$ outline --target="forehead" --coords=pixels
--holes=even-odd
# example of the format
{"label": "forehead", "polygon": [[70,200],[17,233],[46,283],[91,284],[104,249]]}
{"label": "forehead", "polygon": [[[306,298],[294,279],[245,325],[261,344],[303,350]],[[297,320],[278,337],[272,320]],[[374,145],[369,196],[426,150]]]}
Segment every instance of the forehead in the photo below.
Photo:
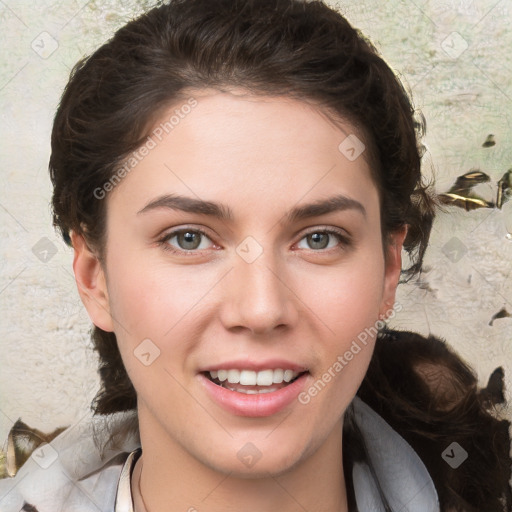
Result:
{"label": "forehead", "polygon": [[[195,141],[205,143],[207,138],[216,146],[230,146],[232,151],[237,142],[242,141],[241,151],[250,144],[254,150],[259,144],[265,151],[259,155],[260,159],[270,153],[274,158],[279,151],[283,157],[311,153],[311,149],[316,146],[319,150],[328,146],[332,149],[339,151],[339,143],[349,136],[355,137],[362,142],[363,136],[347,121],[334,121],[324,108],[308,100],[301,100],[285,96],[269,96],[253,94],[243,89],[234,89],[222,92],[211,89],[188,90],[172,107],[161,113],[152,130],[163,129],[172,118],[172,131],[179,127],[177,131],[191,142]],[[368,151],[363,151],[360,156],[367,163]],[[193,109],[189,109],[188,104],[193,100],[197,104]],[[177,116],[182,111],[187,113]]]}
{"label": "forehead", "polygon": [[[116,201],[116,196],[131,196],[134,203],[158,193],[171,192],[208,199],[219,194],[243,206],[277,207],[282,202],[297,203],[305,196],[315,197],[331,195],[334,188],[348,196],[364,197],[366,203],[379,202],[364,151],[362,137],[349,123],[332,121],[321,109],[304,101],[281,97],[257,96],[241,90],[222,92],[207,90],[190,90],[181,99],[160,113],[150,131],[147,145],[151,147],[115,189],[110,199]],[[353,153],[346,151],[352,145]]]}

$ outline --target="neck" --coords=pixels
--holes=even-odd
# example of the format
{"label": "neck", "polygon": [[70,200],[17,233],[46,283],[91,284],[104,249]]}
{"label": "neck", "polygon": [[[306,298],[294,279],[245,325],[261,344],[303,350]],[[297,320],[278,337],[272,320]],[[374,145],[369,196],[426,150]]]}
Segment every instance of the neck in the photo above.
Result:
{"label": "neck", "polygon": [[259,512],[273,510],[288,512],[303,510],[310,512],[348,512],[342,458],[342,430],[340,422],[317,450],[301,459],[292,467],[278,474],[267,473],[256,477],[245,477],[234,472],[220,472],[198,460],[187,452],[162,429],[159,424],[144,421],[144,416],[140,422],[140,434],[143,454],[137,463],[132,476],[132,492],[134,496],[135,512],[233,512],[241,510],[245,512]]}

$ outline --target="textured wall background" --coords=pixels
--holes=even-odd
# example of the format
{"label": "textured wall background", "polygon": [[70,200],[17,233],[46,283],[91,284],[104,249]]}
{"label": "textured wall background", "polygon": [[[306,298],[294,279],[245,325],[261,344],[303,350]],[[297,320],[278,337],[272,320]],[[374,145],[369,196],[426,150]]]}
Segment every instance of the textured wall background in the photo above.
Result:
{"label": "textured wall background", "polygon": [[[0,443],[5,440],[9,429],[19,416],[28,424],[48,431],[74,422],[89,414],[89,405],[98,388],[97,361],[89,341],[90,323],[78,298],[72,274],[72,253],[52,230],[49,205],[51,191],[47,168],[51,122],[58,101],[73,63],[105,41],[120,26],[149,3],[130,0],[54,1],[4,0],[0,2],[0,27],[4,49],[0,58],[1,144],[0,240],[1,250],[0,304],[2,315],[0,339],[1,361]],[[492,178],[478,189],[487,199],[495,199],[497,182],[512,163],[512,6],[509,0],[439,0],[343,1],[336,4],[352,23],[369,36],[393,68],[399,72],[427,121],[425,172],[436,176],[438,192],[446,192],[459,175],[478,167]],[[486,208],[469,212],[454,207],[437,218],[422,279],[399,287],[398,301],[404,306],[391,325],[445,337],[476,370],[483,385],[496,366],[505,366],[509,401],[512,389],[512,317],[490,320],[502,307],[512,314],[512,236],[512,200],[502,210]],[[481,147],[489,133],[495,136],[496,145],[488,148]]]}

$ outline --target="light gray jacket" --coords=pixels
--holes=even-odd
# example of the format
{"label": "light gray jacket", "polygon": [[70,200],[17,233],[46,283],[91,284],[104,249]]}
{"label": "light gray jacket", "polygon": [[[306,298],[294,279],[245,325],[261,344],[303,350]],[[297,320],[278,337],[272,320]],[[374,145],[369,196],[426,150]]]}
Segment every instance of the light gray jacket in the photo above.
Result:
{"label": "light gray jacket", "polygon": [[[0,480],[0,512],[133,512],[130,488],[130,470],[135,461],[140,442],[138,432],[130,431],[126,426],[133,423],[135,411],[124,413],[117,413],[108,417],[88,418],[68,428],[48,444],[43,444],[36,449],[14,477]],[[373,473],[367,464],[355,463],[353,467],[353,485],[359,512],[387,512],[381,494],[385,496],[392,512],[440,512],[438,497],[432,480],[423,463],[408,443],[366,404],[356,397],[353,402],[355,421],[361,432],[373,467]],[[108,435],[104,428],[107,421],[110,429],[118,434],[115,448],[111,443],[103,450],[96,444],[95,438],[104,446]]]}

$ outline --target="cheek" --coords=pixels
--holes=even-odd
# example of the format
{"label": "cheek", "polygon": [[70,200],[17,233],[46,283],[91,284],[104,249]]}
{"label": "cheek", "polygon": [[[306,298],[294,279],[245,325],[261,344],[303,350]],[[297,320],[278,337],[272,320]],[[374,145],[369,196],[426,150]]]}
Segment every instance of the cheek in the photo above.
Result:
{"label": "cheek", "polygon": [[329,272],[317,271],[317,275],[306,272],[302,274],[301,286],[305,293],[304,300],[331,329],[333,335],[340,339],[345,340],[349,337],[357,335],[360,331],[374,324],[378,318],[383,294],[384,275],[381,262],[360,257],[354,264],[344,267],[334,268]]}
{"label": "cheek", "polygon": [[[320,331],[316,348],[317,353],[321,353],[321,366],[314,376],[313,385],[306,391],[305,402],[309,400],[316,402],[316,407],[322,407],[324,415],[336,417],[339,411],[346,407],[356,392],[366,373],[373,351],[376,336],[380,327],[379,314],[383,288],[383,263],[374,258],[361,258],[347,269],[335,269],[329,278],[322,279],[304,275],[303,290],[317,290],[310,295],[308,304],[321,320],[318,324]],[[325,398],[318,400],[312,398],[321,395]]]}
{"label": "cheek", "polygon": [[198,271],[195,277],[191,266],[186,271],[173,269],[159,263],[151,264],[133,257],[117,263],[109,275],[109,300],[112,313],[120,327],[129,332],[131,337],[153,337],[158,340],[165,338],[178,322],[186,322],[186,313],[204,297],[208,279]]}
{"label": "cheek", "polygon": [[[144,265],[133,257],[126,259],[115,266],[109,274],[109,301],[115,327],[115,332],[123,363],[139,397],[153,399],[161,394],[162,386],[171,394],[180,394],[180,388],[170,376],[181,370],[187,359],[187,355],[195,345],[195,339],[187,325],[193,315],[190,311],[194,304],[204,293],[200,285],[187,280],[178,272],[164,272],[151,265]],[[184,328],[189,335],[183,336]]]}
{"label": "cheek", "polygon": [[[182,373],[189,372],[192,360],[189,356],[194,352],[201,340],[201,333],[211,318],[211,312],[208,306],[209,292],[218,280],[217,274],[210,269],[200,269],[193,265],[173,268],[161,262],[150,262],[147,257],[138,258],[133,255],[120,261],[111,267],[109,274],[109,300],[112,315],[114,319],[115,331],[123,361],[132,381],[138,390],[147,388],[151,383],[163,379],[166,383],[170,377],[165,371]],[[142,365],[154,359],[148,367]]]}

